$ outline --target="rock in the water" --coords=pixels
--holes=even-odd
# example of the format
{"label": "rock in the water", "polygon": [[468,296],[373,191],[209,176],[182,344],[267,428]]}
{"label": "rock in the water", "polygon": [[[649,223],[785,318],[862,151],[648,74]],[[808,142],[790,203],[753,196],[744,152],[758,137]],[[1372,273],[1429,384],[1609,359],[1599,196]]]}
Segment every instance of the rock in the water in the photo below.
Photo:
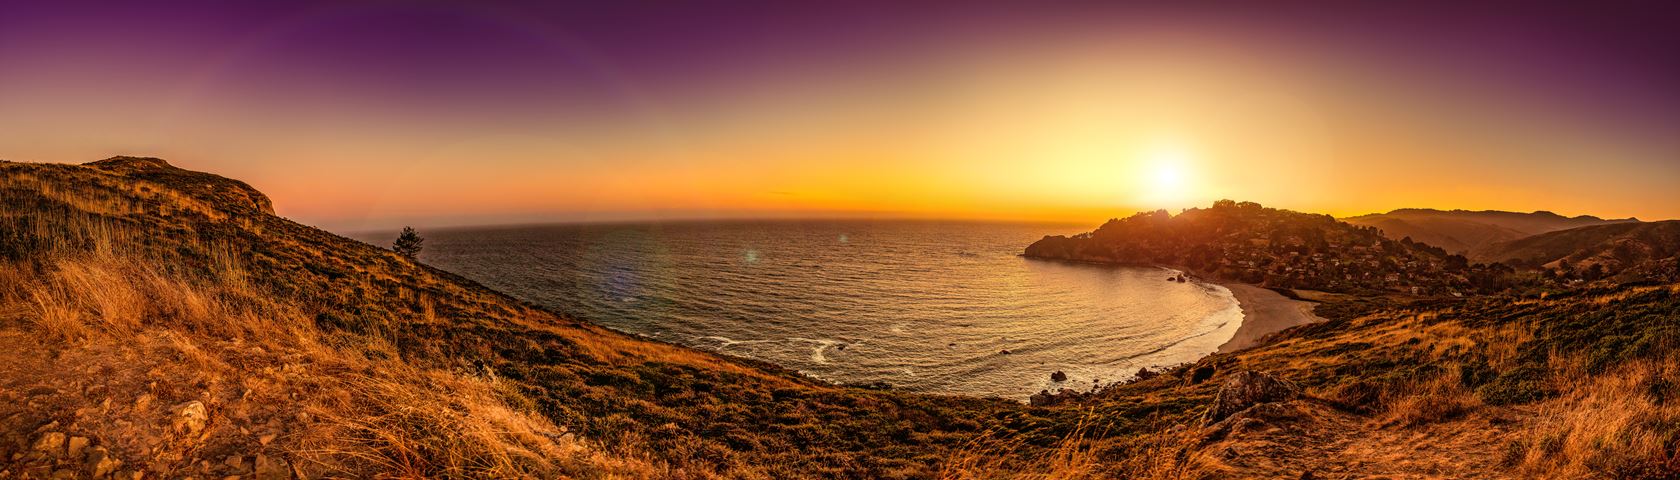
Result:
{"label": "rock in the water", "polygon": [[206,407],[199,401],[191,401],[176,407],[174,410],[176,415],[173,425],[175,431],[196,434],[204,428],[208,418]]}
{"label": "rock in the water", "polygon": [[63,433],[57,432],[46,432],[41,435],[32,447],[32,450],[42,452],[50,457],[55,458],[62,456],[65,452],[66,437]]}
{"label": "rock in the water", "polygon": [[1214,407],[1209,411],[1207,421],[1211,423],[1216,422],[1236,413],[1259,404],[1292,400],[1300,396],[1301,390],[1291,382],[1266,373],[1254,371],[1241,371],[1227,378],[1216,395]]}
{"label": "rock in the water", "polygon": [[1051,379],[1055,382],[1063,382],[1067,380],[1067,375],[1062,371],[1058,370],[1051,374]]}

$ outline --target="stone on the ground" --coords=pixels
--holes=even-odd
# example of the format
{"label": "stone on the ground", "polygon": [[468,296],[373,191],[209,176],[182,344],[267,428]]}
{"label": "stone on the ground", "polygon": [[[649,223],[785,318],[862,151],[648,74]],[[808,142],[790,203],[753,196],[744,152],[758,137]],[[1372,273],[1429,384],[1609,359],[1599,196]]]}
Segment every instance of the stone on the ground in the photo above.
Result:
{"label": "stone on the ground", "polygon": [[138,411],[147,409],[154,400],[154,396],[150,394],[142,394],[136,399],[134,409]]}
{"label": "stone on the ground", "polygon": [[286,480],[290,477],[290,473],[288,465],[286,461],[282,459],[268,457],[262,454],[257,454],[255,461],[255,470],[254,477],[258,480]]}
{"label": "stone on the ground", "polygon": [[50,457],[55,458],[62,456],[65,452],[66,436],[60,432],[46,432],[39,437],[31,449],[43,453]]}
{"label": "stone on the ground", "polygon": [[1147,380],[1155,377],[1159,375],[1158,373],[1151,371],[1146,367],[1141,367],[1138,371],[1134,376],[1135,379],[1139,381]]}
{"label": "stone on the ground", "polygon": [[93,447],[88,453],[86,461],[87,469],[92,478],[98,479],[110,474],[120,466],[121,462],[113,457],[105,447]]}
{"label": "stone on the ground", "polygon": [[87,437],[74,436],[76,437],[70,437],[68,441],[68,458],[81,458],[85,450],[91,442]]}
{"label": "stone on the ground", "polygon": [[241,471],[245,470],[245,463],[242,455],[230,455],[225,459],[224,464],[235,471]]}
{"label": "stone on the ground", "polygon": [[203,403],[195,400],[178,406],[174,409],[176,415],[173,426],[175,431],[196,434],[203,429],[208,419],[207,410]]}
{"label": "stone on the ground", "polygon": [[1058,382],[1062,382],[1067,380],[1067,375],[1062,371],[1058,370],[1051,374],[1052,381]]}
{"label": "stone on the ground", "polygon": [[1246,409],[1259,404],[1292,400],[1300,396],[1301,390],[1291,382],[1263,372],[1245,370],[1232,375],[1225,380],[1216,395],[1213,407],[1208,414],[1208,422],[1213,423]]}

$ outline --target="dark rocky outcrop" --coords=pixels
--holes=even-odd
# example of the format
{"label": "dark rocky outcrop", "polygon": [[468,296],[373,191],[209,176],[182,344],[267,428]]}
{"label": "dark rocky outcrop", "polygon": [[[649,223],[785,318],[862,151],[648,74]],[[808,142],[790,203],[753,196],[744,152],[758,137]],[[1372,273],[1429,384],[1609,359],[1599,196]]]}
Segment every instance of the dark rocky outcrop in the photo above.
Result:
{"label": "dark rocky outcrop", "polygon": [[1206,420],[1211,424],[1256,405],[1293,400],[1301,396],[1301,389],[1293,383],[1270,374],[1256,371],[1244,370],[1229,376],[1220,387]]}
{"label": "dark rocky outcrop", "polygon": [[1029,405],[1036,406],[1046,407],[1079,400],[1088,396],[1089,394],[1083,393],[1065,388],[1063,388],[1054,393],[1044,390],[1029,397]]}
{"label": "dark rocky outcrop", "polygon": [[1214,365],[1205,365],[1194,368],[1185,379],[1185,386],[1195,385],[1212,378],[1217,369]]}

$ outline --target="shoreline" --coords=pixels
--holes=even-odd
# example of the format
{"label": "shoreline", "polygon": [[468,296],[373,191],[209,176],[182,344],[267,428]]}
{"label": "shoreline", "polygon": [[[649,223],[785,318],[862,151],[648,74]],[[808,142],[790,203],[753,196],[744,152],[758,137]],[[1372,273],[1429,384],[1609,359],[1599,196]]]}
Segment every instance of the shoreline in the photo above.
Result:
{"label": "shoreline", "polygon": [[1312,313],[1314,303],[1291,299],[1277,292],[1251,284],[1228,282],[1213,282],[1227,288],[1239,304],[1243,315],[1242,322],[1232,338],[1220,346],[1215,353],[1228,353],[1253,347],[1265,336],[1291,327],[1325,321]]}
{"label": "shoreline", "polygon": [[1055,261],[1080,264],[1168,269],[1195,281],[1226,287],[1237,301],[1243,315],[1241,323],[1231,339],[1220,345],[1214,354],[1230,353],[1255,346],[1266,335],[1301,325],[1326,321],[1313,313],[1314,302],[1292,299],[1270,289],[1247,283],[1214,280],[1207,278],[1188,268],[1167,265],[1118,262],[1098,260],[1036,256],[1023,253],[1017,255],[1029,259]]}

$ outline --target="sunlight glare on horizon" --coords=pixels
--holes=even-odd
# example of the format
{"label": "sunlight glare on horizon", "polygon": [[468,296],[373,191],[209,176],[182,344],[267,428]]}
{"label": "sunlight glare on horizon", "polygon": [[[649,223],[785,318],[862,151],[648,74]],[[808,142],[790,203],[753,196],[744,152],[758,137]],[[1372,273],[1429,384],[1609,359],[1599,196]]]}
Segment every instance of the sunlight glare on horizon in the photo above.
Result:
{"label": "sunlight glare on horizon", "polygon": [[1192,154],[1184,147],[1174,144],[1157,144],[1143,151],[1138,158],[1142,173],[1137,180],[1139,194],[1135,200],[1139,205],[1151,208],[1167,208],[1184,205],[1194,198],[1192,187]]}

